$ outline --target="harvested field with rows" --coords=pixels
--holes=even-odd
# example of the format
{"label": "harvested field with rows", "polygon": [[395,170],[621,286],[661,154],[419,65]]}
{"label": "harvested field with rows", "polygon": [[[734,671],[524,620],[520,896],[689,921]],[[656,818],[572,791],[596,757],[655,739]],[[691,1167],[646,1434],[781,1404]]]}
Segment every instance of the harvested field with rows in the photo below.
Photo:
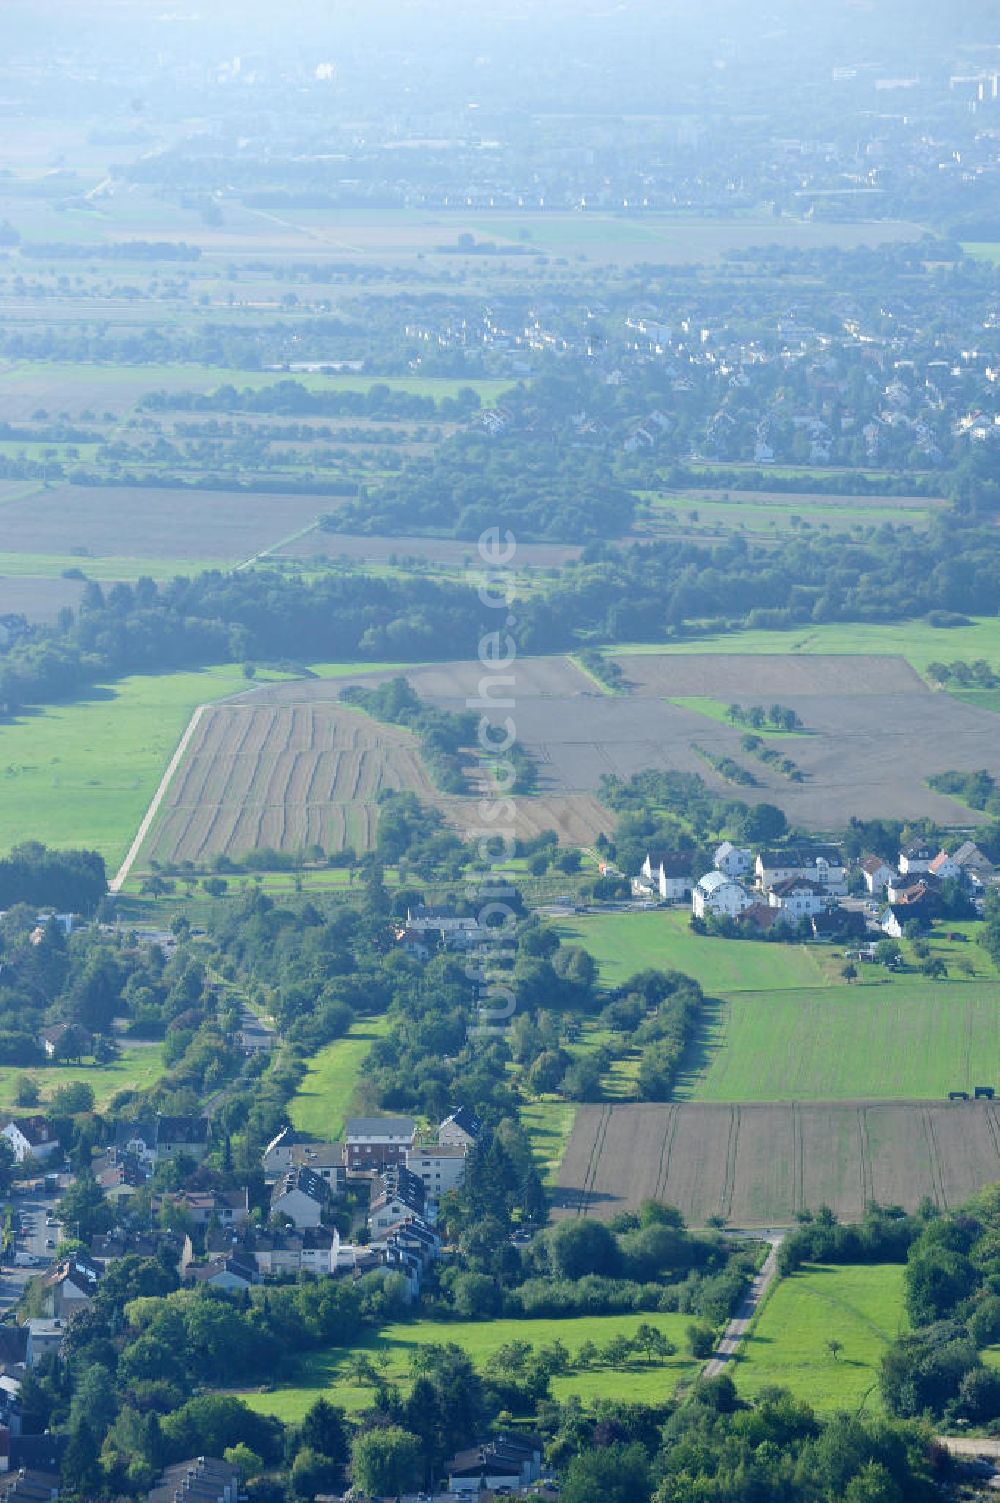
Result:
{"label": "harvested field with rows", "polygon": [[[518,659],[506,674],[485,671],[475,660],[431,664],[402,670],[421,697],[449,711],[463,712],[489,678],[496,698],[513,700],[514,709],[496,703],[490,715],[499,722],[512,712],[519,740],[539,764],[538,796],[518,799],[518,833],[528,836],[553,827],[565,843],[586,845],[615,822],[596,797],[602,773],[627,778],[649,767],[698,773],[713,789],[753,802],[768,799],[805,828],[831,829],[847,817],[930,817],[946,824],[975,824],[983,817],[927,787],[926,777],[947,768],[1000,771],[1000,748],[993,714],[932,690],[901,657],[834,655],[633,654],[619,659],[632,689],[626,694],[608,695],[566,656]],[[193,803],[173,812],[173,796],[155,854],[190,855],[247,849],[258,826],[262,843],[295,850],[298,837],[332,850],[344,841],[364,850],[372,838],[371,816],[353,809],[350,795],[328,792],[282,813],[280,769],[269,782],[269,799],[260,802],[260,772],[253,790],[236,781],[225,796],[229,806],[249,797],[251,808],[219,846],[217,834],[229,827],[219,816],[211,837],[204,836],[205,814]],[[750,705],[778,701],[798,713],[806,733],[773,742],[801,769],[802,781],[790,780],[740,749],[741,729],[669,700],[687,695]],[[386,671],[288,682],[246,691],[239,702],[258,709],[312,705],[334,714],[339,693],[351,683],[373,684],[393,675]],[[443,809],[457,829],[477,825],[457,800],[440,798],[411,758],[401,767],[392,753],[387,760],[386,786],[411,788]],[[755,784],[737,786],[722,779],[696,748],[732,758],[754,776]],[[261,728],[259,735],[280,753],[281,743]],[[399,744],[381,727],[376,734],[387,744]]]}
{"label": "harvested field with rows", "polygon": [[828,1205],[844,1220],[859,1220],[868,1202],[897,1203],[913,1210],[925,1196],[942,1208],[959,1205],[979,1188],[1000,1178],[1000,1106],[990,1103],[814,1102],[808,1103],[595,1105],[580,1107],[559,1174],[556,1198],[557,1215],[588,1215],[604,1221],[650,1197],[676,1206],[692,1226],[719,1215],[734,1226],[760,1227],[790,1223],[797,1211]]}
{"label": "harvested field with rows", "polygon": [[376,816],[375,799],[382,788],[411,788],[422,798],[433,801],[436,793],[417,755],[414,738],[403,730],[378,725],[363,715],[328,704],[317,706],[257,707],[217,706],[203,716],[184,762],[168,792],[165,812],[152,838],[149,855],[172,860],[200,860],[216,854],[242,854],[262,845],[278,850],[301,850],[312,843],[332,851],[350,844],[363,851],[373,844]]}
{"label": "harvested field with rows", "polygon": [[[261,846],[295,854],[314,844],[329,852],[350,845],[361,852],[374,847],[377,825],[377,795],[384,789],[413,791],[423,801],[440,809],[459,834],[477,829],[480,822],[475,799],[442,796],[432,782],[419,755],[415,738],[404,729],[375,722],[361,712],[339,705],[333,697],[345,682],[288,684],[287,690],[322,687],[326,695],[289,704],[266,689],[260,696],[213,707],[204,713],[182,764],[168,790],[163,810],[143,853],[146,859],[203,861],[219,854],[240,855]],[[517,833],[528,839],[546,829],[556,829],[567,844],[588,844],[610,821],[595,798],[526,798],[518,801]]]}

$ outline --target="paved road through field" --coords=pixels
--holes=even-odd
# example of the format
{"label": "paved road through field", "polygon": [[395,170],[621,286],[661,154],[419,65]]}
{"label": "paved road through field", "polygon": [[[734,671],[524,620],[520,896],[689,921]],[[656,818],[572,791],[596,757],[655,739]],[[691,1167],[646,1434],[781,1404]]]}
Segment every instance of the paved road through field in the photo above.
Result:
{"label": "paved road through field", "polygon": [[770,1244],[769,1253],[759,1272],[753,1280],[747,1293],[733,1318],[729,1322],[713,1356],[704,1367],[702,1376],[708,1378],[720,1375],[729,1363],[735,1359],[748,1332],[751,1321],[777,1273],[778,1250],[785,1237],[785,1232],[769,1232],[762,1235]]}

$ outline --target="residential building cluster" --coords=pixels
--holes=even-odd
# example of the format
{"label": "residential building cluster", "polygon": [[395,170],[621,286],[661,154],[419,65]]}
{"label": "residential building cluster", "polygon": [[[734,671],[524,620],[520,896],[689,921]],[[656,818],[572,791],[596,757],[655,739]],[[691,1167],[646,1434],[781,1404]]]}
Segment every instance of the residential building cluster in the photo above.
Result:
{"label": "residential building cluster", "polygon": [[[755,851],[724,841],[715,851],[711,870],[695,875],[690,851],[649,851],[638,874],[632,880],[633,894],[665,903],[689,902],[695,920],[731,922],[744,930],[762,932],[806,925],[816,939],[864,937],[871,931],[899,939],[912,919],[925,927],[946,912],[942,884],[952,882],[978,908],[987,885],[1000,881],[1000,874],[971,839],[950,853],[928,845],[912,844],[900,851],[895,866],[878,856],[867,857],[853,866],[862,881],[852,876],[852,866],[835,844],[805,843]],[[860,888],[868,899],[848,896]]]}

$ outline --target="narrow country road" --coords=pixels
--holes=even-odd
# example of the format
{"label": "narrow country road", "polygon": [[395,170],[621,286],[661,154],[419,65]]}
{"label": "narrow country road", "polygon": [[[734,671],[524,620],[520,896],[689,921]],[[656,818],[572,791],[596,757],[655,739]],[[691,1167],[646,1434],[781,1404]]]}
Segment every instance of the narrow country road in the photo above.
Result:
{"label": "narrow country road", "polygon": [[784,1238],[784,1233],[768,1235],[770,1250],[761,1269],[752,1282],[749,1289],[736,1314],[729,1322],[712,1358],[705,1365],[702,1376],[708,1378],[720,1375],[731,1361],[736,1357],[748,1331],[750,1323],[769,1287],[777,1274],[777,1260],[779,1248]]}
{"label": "narrow country road", "polygon": [[122,864],[109,884],[109,890],[113,895],[119,892],[127,879],[132,866],[137,857],[177,768],[185,753],[195,730],[207,706],[203,704],[196,708],[161,779],[135,837]]}

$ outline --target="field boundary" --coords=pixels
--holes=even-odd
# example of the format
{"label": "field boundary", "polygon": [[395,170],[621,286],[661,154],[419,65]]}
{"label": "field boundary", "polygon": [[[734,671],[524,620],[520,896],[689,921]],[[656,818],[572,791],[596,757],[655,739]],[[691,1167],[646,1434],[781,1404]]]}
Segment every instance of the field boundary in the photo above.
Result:
{"label": "field boundary", "polygon": [[170,784],[186,752],[195,731],[208,705],[203,703],[195,708],[166,769],[155,791],[137,832],[121,865],[109,884],[109,893],[118,894],[126,881],[144,843]]}

